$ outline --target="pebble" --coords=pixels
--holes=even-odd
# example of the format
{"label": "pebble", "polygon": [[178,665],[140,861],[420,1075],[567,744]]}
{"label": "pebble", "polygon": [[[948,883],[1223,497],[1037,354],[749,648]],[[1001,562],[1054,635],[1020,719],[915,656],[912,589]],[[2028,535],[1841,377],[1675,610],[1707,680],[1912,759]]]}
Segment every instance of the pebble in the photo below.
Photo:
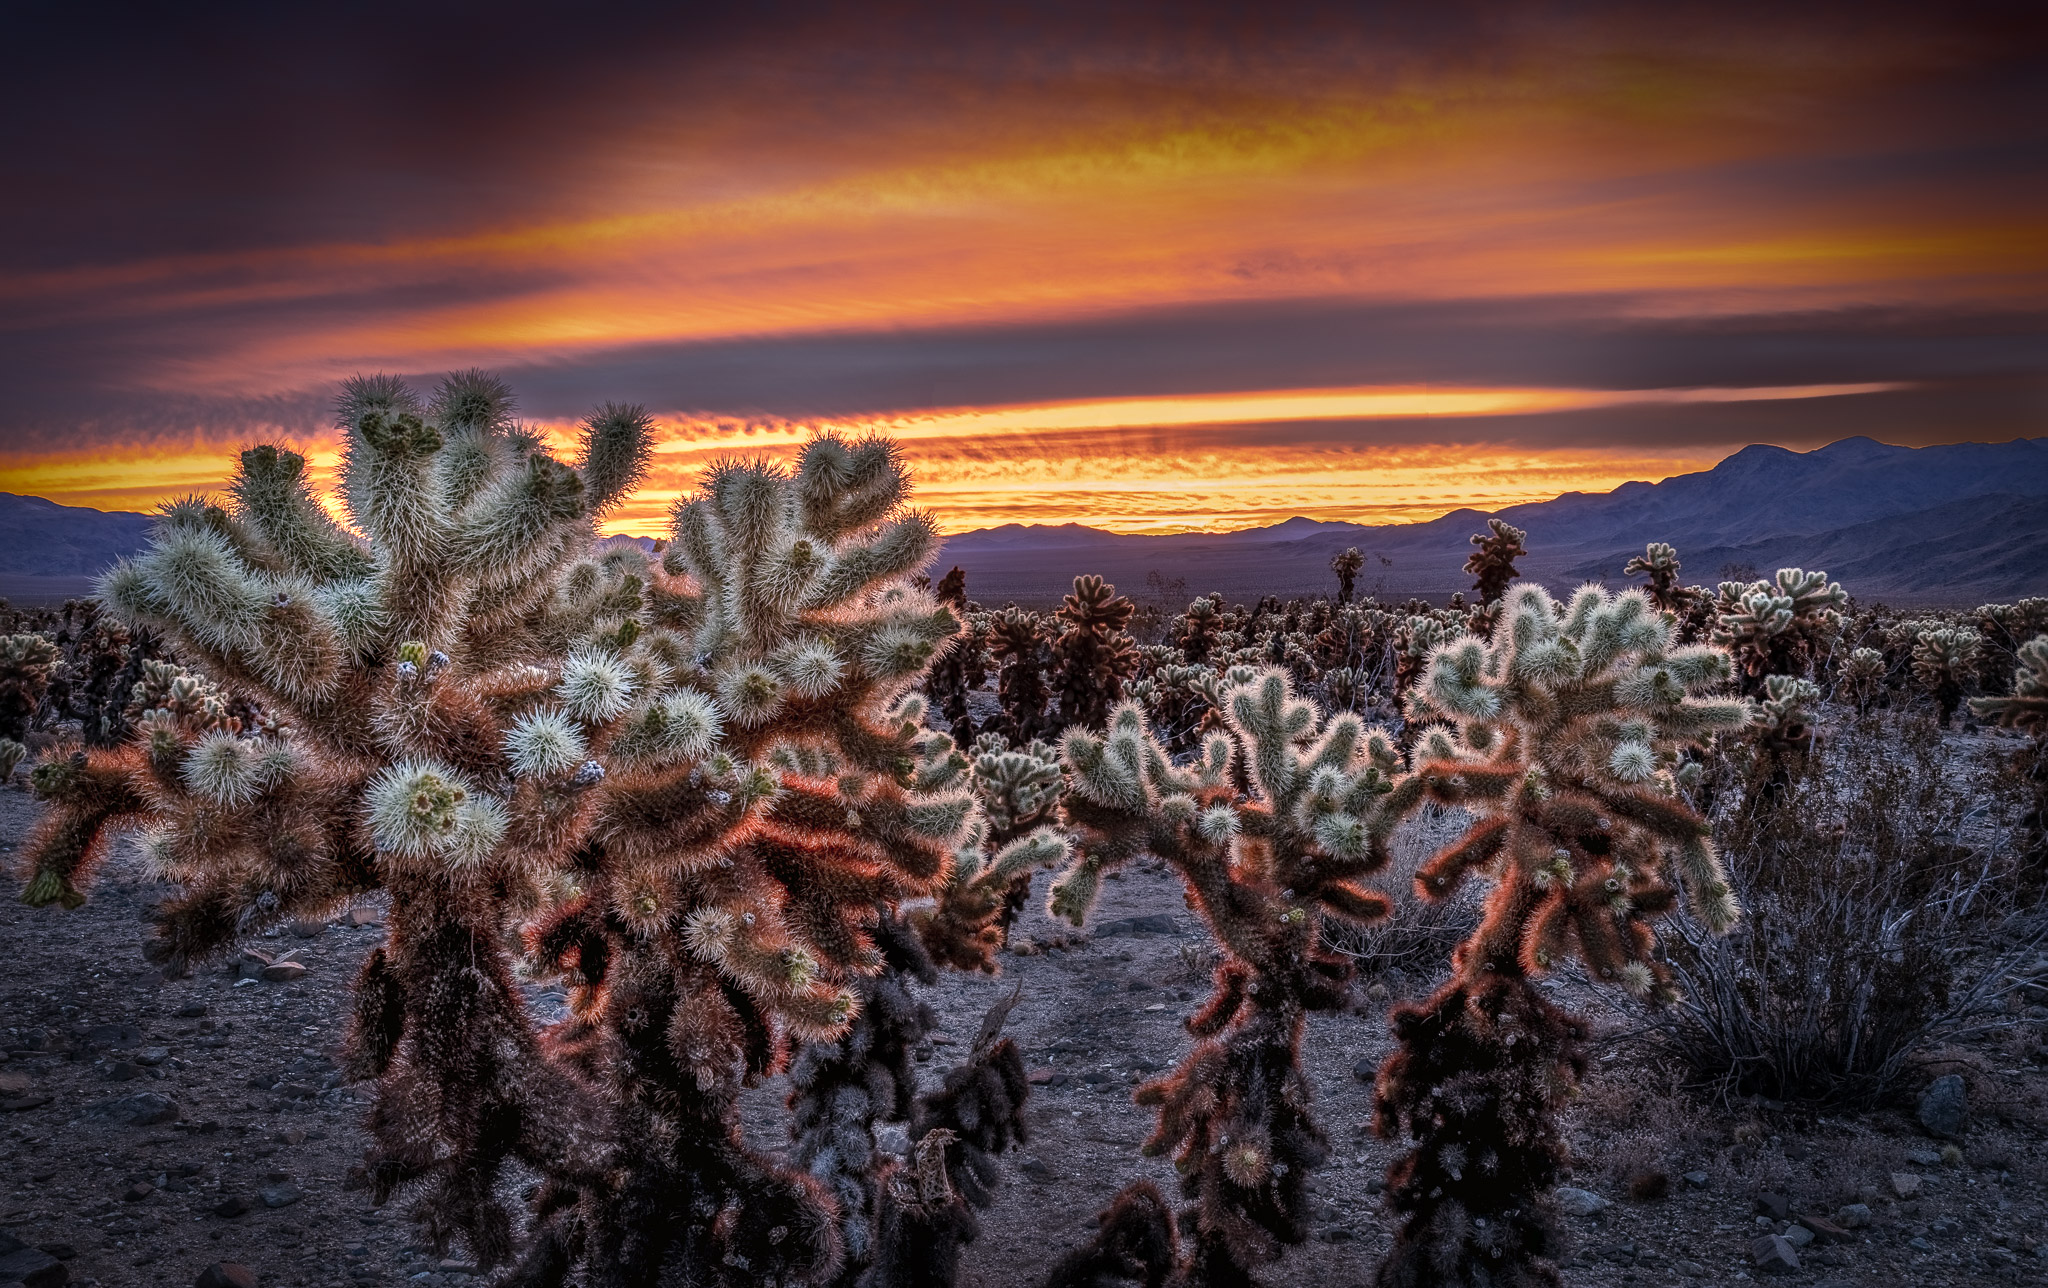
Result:
{"label": "pebble", "polygon": [[1034,1182],[1045,1183],[1054,1179],[1054,1174],[1048,1166],[1036,1157],[1027,1156],[1019,1160],[1018,1169],[1021,1174]]}
{"label": "pebble", "polygon": [[1815,1236],[1812,1231],[1799,1224],[1791,1224],[1783,1233],[1782,1237],[1796,1249],[1803,1249],[1814,1242]]}
{"label": "pebble", "polygon": [[147,1047],[136,1053],[134,1060],[136,1064],[147,1067],[152,1067],[161,1064],[170,1057],[170,1049],[163,1047]]}
{"label": "pebble", "polygon": [[1352,1067],[1351,1071],[1354,1078],[1361,1083],[1372,1084],[1376,1079],[1379,1064],[1367,1056],[1356,1061]]}
{"label": "pebble", "polygon": [[1755,1199],[1755,1212],[1780,1223],[1788,1218],[1790,1211],[1790,1197],[1781,1193],[1766,1191],[1758,1194]]}
{"label": "pebble", "polygon": [[1892,1190],[1898,1199],[1915,1199],[1922,1193],[1923,1179],[1916,1173],[1892,1173],[1889,1179]]}
{"label": "pebble", "polygon": [[1922,1126],[1933,1135],[1946,1139],[1957,1139],[1964,1133],[1968,1114],[1967,1089],[1961,1074],[1949,1074],[1936,1079],[1922,1096],[1918,1108],[1918,1118]]}
{"label": "pebble", "polygon": [[265,1207],[275,1209],[295,1204],[305,1197],[303,1192],[294,1185],[287,1182],[263,1187],[258,1193]]}
{"label": "pebble", "polygon": [[1703,1171],[1692,1171],[1683,1174],[1683,1178],[1690,1187],[1697,1189],[1703,1189],[1708,1185],[1709,1175]]}
{"label": "pebble", "polygon": [[1869,1227],[1872,1219],[1870,1208],[1863,1202],[1842,1206],[1837,1212],[1834,1219],[1836,1224],[1847,1230],[1854,1230]]}
{"label": "pebble", "polygon": [[303,978],[307,973],[307,969],[303,964],[293,961],[279,961],[265,967],[261,973],[261,978],[268,982],[289,982]]}
{"label": "pebble", "polygon": [[324,920],[310,919],[300,919],[292,923],[291,932],[299,939],[313,939],[322,935],[328,930],[328,924]]}
{"label": "pebble", "polygon": [[1576,1187],[1559,1187],[1555,1192],[1557,1202],[1562,1210],[1575,1217],[1590,1217],[1611,1206],[1610,1201],[1591,1191]]}
{"label": "pebble", "polygon": [[121,1195],[122,1201],[131,1203],[143,1201],[155,1192],[155,1187],[148,1182],[138,1181],[128,1187]]}
{"label": "pebble", "polygon": [[1920,1167],[1935,1167],[1941,1165],[1942,1157],[1938,1151],[1927,1149],[1915,1149],[1907,1151],[1905,1155],[1906,1161]]}

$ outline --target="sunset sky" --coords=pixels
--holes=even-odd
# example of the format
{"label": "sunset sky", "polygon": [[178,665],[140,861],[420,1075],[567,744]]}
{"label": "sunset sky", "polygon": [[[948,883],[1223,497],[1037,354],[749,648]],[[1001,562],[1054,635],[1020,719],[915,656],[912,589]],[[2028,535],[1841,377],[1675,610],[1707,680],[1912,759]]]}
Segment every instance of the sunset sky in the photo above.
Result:
{"label": "sunset sky", "polygon": [[447,369],[486,365],[508,378],[530,423],[564,434],[598,401],[644,402],[663,434],[655,477],[612,529],[652,533],[706,460],[731,451],[787,451],[815,427],[884,428],[903,440],[924,502],[954,531],[1019,520],[1148,531],[1243,528],[1292,516],[1399,522],[1701,469],[1750,441],[1805,448],[1857,433],[1906,444],[2048,435],[2048,8],[2039,5],[1711,4],[1110,5],[744,6],[165,5],[121,21],[99,6],[51,6],[12,27],[0,139],[0,489],[118,510],[221,487],[234,448],[288,441],[332,477],[334,385],[353,372],[403,372],[427,388]]}

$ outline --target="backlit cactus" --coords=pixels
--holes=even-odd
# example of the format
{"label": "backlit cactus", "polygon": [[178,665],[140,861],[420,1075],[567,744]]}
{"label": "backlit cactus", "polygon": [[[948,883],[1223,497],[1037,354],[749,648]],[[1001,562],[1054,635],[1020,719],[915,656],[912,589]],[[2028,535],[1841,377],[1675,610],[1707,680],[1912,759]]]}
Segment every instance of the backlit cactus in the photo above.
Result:
{"label": "backlit cactus", "polygon": [[1052,643],[1052,678],[1062,723],[1099,728],[1107,721],[1109,710],[1122,700],[1124,682],[1136,674],[1139,661],[1132,638],[1125,632],[1136,606],[1098,576],[1086,575],[1075,578],[1073,589],[1053,615],[1062,627]]}
{"label": "backlit cactus", "polygon": [[1792,569],[1779,569],[1772,581],[1721,583],[1713,603],[1712,641],[1729,650],[1741,675],[1745,693],[1760,694],[1765,675],[1808,676],[1819,650],[1831,642],[1842,626],[1841,608],[1848,600],[1840,585],[1828,580],[1826,573]]}
{"label": "backlit cactus", "polygon": [[1916,684],[1935,701],[1940,726],[1949,727],[1963,699],[1966,688],[1975,672],[1982,649],[1982,639],[1975,630],[1959,626],[1936,626],[1918,631],[1911,646],[1911,667]]}
{"label": "backlit cactus", "polygon": [[50,639],[38,633],[23,633],[0,637],[0,736],[18,741],[29,731],[59,663],[58,649]]}
{"label": "backlit cactus", "polygon": [[[1245,676],[1220,694],[1226,728],[1208,738],[1191,765],[1176,767],[1133,703],[1117,708],[1105,733],[1070,729],[1061,748],[1069,782],[1065,810],[1074,838],[1075,860],[1051,889],[1050,912],[1081,923],[1108,871],[1143,854],[1171,864],[1223,952],[1210,1001],[1188,1024],[1199,1043],[1176,1071],[1141,1086],[1137,1099],[1160,1110],[1147,1153],[1173,1153],[1193,1210],[1185,1283],[1244,1283],[1250,1270],[1306,1236],[1305,1181],[1326,1155],[1326,1138],[1312,1118],[1298,1050],[1307,1012],[1341,1007],[1347,996],[1352,964],[1322,945],[1325,917],[1370,921],[1386,913],[1386,898],[1360,883],[1387,860],[1386,840],[1405,802],[1394,746],[1347,713],[1319,722],[1314,706],[1295,695],[1284,673],[1268,671]],[[1253,788],[1248,799],[1233,786],[1240,768]],[[1106,1220],[1102,1238],[1120,1237],[1121,1223]]]}
{"label": "backlit cactus", "polygon": [[1747,703],[1698,696],[1731,678],[1729,658],[1717,648],[1674,648],[1670,624],[1637,592],[1614,596],[1589,586],[1562,606],[1533,585],[1511,594],[1491,639],[1457,639],[1440,646],[1409,702],[1414,719],[1446,722],[1424,730],[1406,806],[1428,799],[1470,812],[1471,828],[1417,869],[1417,894],[1443,900],[1476,873],[1493,884],[1481,925],[1455,953],[1453,978],[1425,1003],[1397,1009],[1393,1026],[1402,1046],[1380,1070],[1374,1124],[1382,1136],[1408,1135],[1414,1147],[1390,1172],[1390,1203],[1403,1222],[1379,1281],[1390,1288],[1438,1284],[1557,1284],[1557,1225],[1547,1195],[1565,1155],[1553,1113],[1583,1071],[1585,1025],[1547,1002],[1534,983],[1570,955],[1580,957],[1594,977],[1648,998],[1669,989],[1647,924],[1672,906],[1681,883],[1697,915],[1718,931],[1733,925],[1738,910],[1701,818],[1670,790],[1677,752],[1751,720]]}
{"label": "backlit cactus", "polygon": [[1051,697],[1044,679],[1053,659],[1045,625],[1037,614],[1010,606],[988,617],[988,653],[998,664],[998,698],[1003,713],[998,731],[1014,742],[1021,743],[1052,734],[1056,721],[1049,708]]}
{"label": "backlit cactus", "polygon": [[[430,407],[385,378],[352,382],[343,401],[343,498],[359,535],[333,523],[307,490],[300,457],[268,446],[244,453],[230,506],[184,505],[168,513],[151,551],[108,575],[105,597],[129,622],[167,631],[183,658],[266,713],[263,727],[240,730],[197,685],[159,675],[137,738],[118,750],[47,762],[36,775],[53,808],[26,851],[30,902],[76,902],[115,820],[147,822],[152,861],[186,892],[166,906],[155,952],[174,964],[211,952],[265,919],[322,914],[359,892],[389,890],[391,935],[360,978],[349,1070],[380,1081],[371,1176],[378,1193],[407,1189],[431,1238],[461,1237],[487,1266],[518,1251],[495,1181],[512,1158],[542,1176],[519,1284],[815,1281],[841,1265],[840,1216],[821,1183],[744,1145],[734,1103],[741,1082],[779,1068],[794,1041],[831,1042],[850,1031],[898,902],[937,890],[976,805],[964,783],[920,776],[921,710],[907,695],[960,622],[908,580],[936,545],[931,520],[904,507],[905,473],[888,443],[814,439],[790,468],[747,460],[717,465],[675,512],[674,539],[656,564],[632,546],[592,551],[592,520],[634,486],[650,446],[650,421],[635,408],[604,407],[586,421],[573,465],[510,422],[504,386],[469,372],[448,381]],[[572,986],[572,1018],[542,1034],[524,1014],[504,944],[522,920],[533,972],[562,972]]]}
{"label": "backlit cactus", "polygon": [[1644,593],[1655,608],[1682,617],[1687,614],[1698,595],[1680,581],[1681,563],[1675,548],[1664,542],[1650,542],[1642,555],[1632,557],[1623,568],[1623,576],[1645,576]]}
{"label": "backlit cactus", "polygon": [[1356,577],[1365,564],[1365,557],[1357,547],[1350,547],[1334,556],[1329,564],[1338,581],[1338,604],[1349,605],[1353,597]]}
{"label": "backlit cactus", "polygon": [[1468,558],[1463,570],[1475,576],[1474,590],[1480,594],[1481,605],[1490,605],[1503,598],[1509,585],[1518,574],[1514,561],[1527,553],[1524,543],[1528,533],[1497,518],[1488,518],[1488,532],[1472,536],[1469,542],[1478,549]]}
{"label": "backlit cactus", "polygon": [[1859,715],[1867,715],[1882,692],[1887,669],[1884,654],[1878,649],[1861,647],[1853,650],[1843,662],[1838,673],[1843,694],[1853,703]]}

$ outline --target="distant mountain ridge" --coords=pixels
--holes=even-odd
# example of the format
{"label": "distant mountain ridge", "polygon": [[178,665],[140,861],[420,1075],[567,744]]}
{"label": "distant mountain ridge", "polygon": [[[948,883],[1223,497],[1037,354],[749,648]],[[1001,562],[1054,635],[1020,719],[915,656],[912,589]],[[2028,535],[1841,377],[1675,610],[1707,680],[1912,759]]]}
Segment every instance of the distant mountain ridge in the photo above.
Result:
{"label": "distant mountain ridge", "polygon": [[[1709,470],[1506,508],[1496,515],[1528,532],[1529,555],[1519,563],[1524,576],[1561,586],[1588,579],[1620,580],[1620,567],[1650,540],[1677,546],[1687,580],[1712,585],[1724,568],[1824,567],[1859,597],[1962,604],[2048,593],[2048,438],[1908,448],[1854,436],[1805,453],[1767,445],[1746,446]],[[1470,585],[1460,568],[1488,514],[1464,508],[1424,523],[1374,526],[1296,518],[1265,527],[1220,534],[1120,535],[1081,525],[1004,525],[948,537],[938,566],[963,565],[973,597],[985,603],[1056,601],[1078,573],[1097,572],[1129,592],[1145,593],[1152,574],[1193,594],[1218,589],[1233,599],[1328,592],[1334,585],[1328,559],[1352,544],[1373,556],[1360,578],[1360,590],[1385,596],[1441,597]],[[92,575],[145,544],[151,516],[62,506],[43,499],[0,493],[0,594],[31,599],[38,584],[83,594]]]}

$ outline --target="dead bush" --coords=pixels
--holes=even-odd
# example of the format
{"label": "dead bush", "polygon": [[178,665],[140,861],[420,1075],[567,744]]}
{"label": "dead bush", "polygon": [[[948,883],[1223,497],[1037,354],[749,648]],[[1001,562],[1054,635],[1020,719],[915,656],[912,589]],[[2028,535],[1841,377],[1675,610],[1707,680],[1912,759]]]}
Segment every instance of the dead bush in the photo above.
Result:
{"label": "dead bush", "polygon": [[1683,998],[1650,1013],[1638,1034],[1677,1057],[1696,1083],[1724,1096],[1748,1094],[1818,1106],[1868,1105],[1893,1092],[1917,1051],[2012,1023],[2005,1000],[2036,939],[2016,911],[2020,865],[1974,766],[1962,761],[1927,718],[1834,720],[1805,756],[1773,765],[1767,782],[1741,756],[1721,757],[1709,766],[1716,838],[1746,913],[1738,931],[1718,939],[1688,916],[1674,917],[1665,947]]}

